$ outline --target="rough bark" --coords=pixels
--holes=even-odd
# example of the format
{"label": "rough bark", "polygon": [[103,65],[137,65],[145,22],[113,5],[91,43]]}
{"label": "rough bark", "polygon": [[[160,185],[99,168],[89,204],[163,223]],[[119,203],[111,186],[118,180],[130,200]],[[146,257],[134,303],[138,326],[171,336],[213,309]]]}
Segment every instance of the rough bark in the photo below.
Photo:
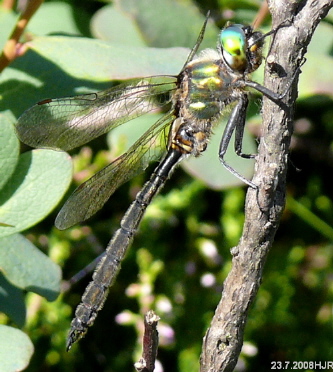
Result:
{"label": "rough bark", "polygon": [[259,186],[258,191],[249,188],[245,208],[245,219],[242,236],[237,246],[232,249],[232,268],[224,283],[223,293],[210,326],[204,338],[200,372],[222,372],[233,371],[239,356],[243,342],[243,336],[249,308],[255,297],[262,279],[262,272],[267,255],[274,239],[285,204],[286,178],[289,146],[293,128],[294,105],[297,95],[298,69],[302,64],[309,43],[317,25],[333,5],[333,0],[310,0],[306,1],[272,0],[268,1],[274,29],[282,23],[284,27],[279,28],[272,38],[266,65],[265,86],[275,92],[285,92],[293,76],[296,76],[289,90],[278,105],[264,98],[262,110],[263,121],[262,132],[253,182]]}

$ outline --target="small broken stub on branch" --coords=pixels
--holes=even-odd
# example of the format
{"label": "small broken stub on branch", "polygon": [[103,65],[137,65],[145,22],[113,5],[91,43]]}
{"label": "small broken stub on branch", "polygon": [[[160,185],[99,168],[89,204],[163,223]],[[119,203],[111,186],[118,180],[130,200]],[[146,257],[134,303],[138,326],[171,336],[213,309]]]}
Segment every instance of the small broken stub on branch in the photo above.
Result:
{"label": "small broken stub on branch", "polygon": [[150,310],[145,314],[144,323],[143,349],[142,357],[139,361],[134,364],[135,369],[139,372],[153,372],[155,367],[155,363],[157,354],[158,344],[158,336],[157,325],[160,318],[153,312],[155,311]]}

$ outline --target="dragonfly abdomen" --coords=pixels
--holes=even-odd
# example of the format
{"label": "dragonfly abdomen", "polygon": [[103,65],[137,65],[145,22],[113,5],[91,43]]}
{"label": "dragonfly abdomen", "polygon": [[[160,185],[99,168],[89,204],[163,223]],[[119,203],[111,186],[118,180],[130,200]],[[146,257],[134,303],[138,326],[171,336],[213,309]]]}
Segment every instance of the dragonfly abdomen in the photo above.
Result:
{"label": "dragonfly abdomen", "polygon": [[82,298],[82,302],[77,308],[75,312],[75,317],[72,322],[70,331],[67,342],[67,350],[70,350],[72,344],[82,338],[85,334],[90,326],[93,324],[98,312],[102,308],[107,297],[108,290],[113,283],[120,269],[121,263],[129,247],[141,221],[145,211],[152,199],[159,191],[163,186],[171,172],[183,155],[181,152],[171,149],[155,170],[149,181],[147,181],[130,206],[127,211],[121,222],[121,226],[116,232],[114,236],[108,245],[106,251],[93,275],[93,280],[88,286]]}

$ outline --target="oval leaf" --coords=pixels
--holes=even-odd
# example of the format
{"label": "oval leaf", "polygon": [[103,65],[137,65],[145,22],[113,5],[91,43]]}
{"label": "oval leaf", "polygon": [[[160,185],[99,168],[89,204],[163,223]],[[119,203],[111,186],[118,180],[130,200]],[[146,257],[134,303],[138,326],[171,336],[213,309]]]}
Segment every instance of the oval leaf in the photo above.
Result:
{"label": "oval leaf", "polygon": [[[199,9],[190,2],[176,2],[173,0],[154,0],[154,6],[152,6],[151,0],[125,0],[116,3],[118,7],[129,14],[135,21],[147,45],[154,47],[166,48],[177,46],[192,48],[195,44],[206,17],[200,13]],[[216,39],[219,31],[213,22],[209,22],[207,26],[201,48],[215,47],[216,43]]]}
{"label": "oval leaf", "polygon": [[[3,274],[0,273],[0,311],[8,316],[17,326],[22,327],[24,326],[26,318],[26,309],[24,292],[16,286],[12,285],[6,278]],[[0,247],[1,245],[1,238],[0,240]],[[1,262],[0,265],[1,268]]]}
{"label": "oval leaf", "polygon": [[56,33],[67,34],[80,35],[81,33],[77,25],[76,19],[77,19],[76,15],[79,10],[81,18],[85,16],[83,9],[77,9],[71,5],[60,1],[56,1],[49,3],[43,3],[36,13],[34,15],[29,23],[28,30],[32,33],[38,35],[46,35],[51,33],[55,34]]}
{"label": "oval leaf", "polygon": [[41,149],[28,152],[21,155],[15,172],[3,189],[0,196],[0,221],[11,226],[0,226],[0,237],[9,235],[24,230],[42,220],[59,202],[70,184],[72,176],[72,165],[69,155],[65,153]]}
{"label": "oval leaf", "polygon": [[61,269],[49,257],[44,254],[27,239],[22,234],[14,234],[0,239],[0,269],[6,277],[6,279],[16,286],[25,290],[34,292],[52,301],[56,299],[60,291]]}
{"label": "oval leaf", "polygon": [[[0,135],[0,190],[13,173],[17,163],[19,155],[19,142],[16,135],[14,127],[11,121],[4,115],[0,113],[0,124],[1,128]],[[6,221],[0,221],[1,223]]]}
{"label": "oval leaf", "polygon": [[8,326],[0,325],[0,340],[1,345],[0,352],[0,361],[1,371],[4,372],[22,371],[27,367],[29,363],[34,350],[33,345],[31,341],[26,334],[19,330]]}
{"label": "oval leaf", "polygon": [[333,58],[328,55],[320,55],[320,68],[318,68],[318,63],[317,56],[310,52],[307,55],[307,60],[305,64],[302,68],[302,73],[299,80],[299,98],[305,98],[311,96],[315,94],[328,95],[333,96],[333,74],[327,72],[333,67]]}
{"label": "oval leaf", "polygon": [[[105,6],[99,10],[93,15],[91,23],[91,29],[92,33],[95,37],[105,41],[114,42],[130,47],[135,46],[144,46],[146,45],[143,39],[139,33],[139,30],[134,23],[132,18],[121,11],[112,4]],[[119,33],[120,28],[123,32]]]}
{"label": "oval leaf", "polygon": [[170,48],[166,49],[141,47],[130,47],[123,45],[85,38],[67,37],[41,37],[35,39],[29,44],[31,48],[45,58],[51,61],[65,71],[70,75],[80,79],[90,79],[94,81],[104,81],[128,79],[139,77],[155,75],[177,75],[183,66],[190,51],[185,48]]}

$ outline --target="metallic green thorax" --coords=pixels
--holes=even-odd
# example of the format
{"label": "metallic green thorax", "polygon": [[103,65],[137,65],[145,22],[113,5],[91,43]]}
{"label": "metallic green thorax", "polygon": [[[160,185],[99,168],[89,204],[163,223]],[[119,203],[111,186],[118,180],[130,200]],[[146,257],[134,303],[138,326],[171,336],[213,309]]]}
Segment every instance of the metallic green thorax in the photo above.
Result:
{"label": "metallic green thorax", "polygon": [[219,115],[221,110],[221,103],[228,98],[227,91],[227,87],[229,87],[231,83],[231,76],[224,71],[220,61],[213,62],[211,61],[202,61],[195,61],[187,67],[188,78],[188,102],[189,100],[188,109],[192,115],[198,119],[211,119]]}

